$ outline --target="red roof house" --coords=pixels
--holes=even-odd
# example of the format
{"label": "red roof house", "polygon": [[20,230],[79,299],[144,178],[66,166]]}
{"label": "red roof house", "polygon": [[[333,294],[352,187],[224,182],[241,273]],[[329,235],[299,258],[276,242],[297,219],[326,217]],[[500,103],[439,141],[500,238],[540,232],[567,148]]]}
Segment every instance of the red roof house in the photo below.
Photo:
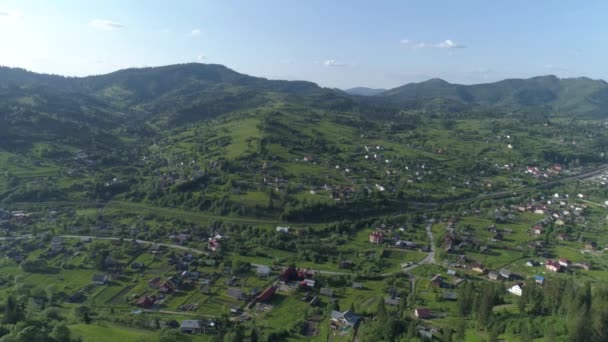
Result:
{"label": "red roof house", "polygon": [[373,231],[369,236],[369,242],[376,244],[379,244],[383,242],[383,233],[379,231]]}
{"label": "red roof house", "polygon": [[426,308],[417,308],[419,309],[415,309],[414,314],[416,318],[421,319],[426,319],[431,317],[431,310]]}

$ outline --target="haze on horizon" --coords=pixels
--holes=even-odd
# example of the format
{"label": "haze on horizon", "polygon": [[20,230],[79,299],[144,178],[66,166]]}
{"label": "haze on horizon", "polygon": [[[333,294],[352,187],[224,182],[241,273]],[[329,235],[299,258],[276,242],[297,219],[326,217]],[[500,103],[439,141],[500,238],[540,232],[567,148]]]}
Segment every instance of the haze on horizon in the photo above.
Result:
{"label": "haze on horizon", "polygon": [[114,0],[92,5],[68,0],[55,2],[6,0],[0,4],[0,65],[19,67],[38,72],[77,76],[105,73],[125,68],[195,62],[223,64],[239,72],[273,79],[308,80],[327,87],[349,88],[359,86],[388,88],[436,77],[455,83],[485,83],[507,78],[521,78],[550,74],[565,77],[583,76],[608,79],[604,61],[608,51],[608,30],[605,24],[608,3],[600,1],[560,1],[513,1],[506,3],[475,1],[387,1],[379,4],[363,1],[326,1],[289,2],[272,0],[255,2],[219,1],[145,1],[121,2]]}

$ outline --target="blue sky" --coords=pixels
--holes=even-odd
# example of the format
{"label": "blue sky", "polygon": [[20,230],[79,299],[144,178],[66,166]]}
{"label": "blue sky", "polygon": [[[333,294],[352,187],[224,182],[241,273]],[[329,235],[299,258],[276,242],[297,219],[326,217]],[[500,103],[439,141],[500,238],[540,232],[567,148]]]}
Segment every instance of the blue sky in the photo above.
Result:
{"label": "blue sky", "polygon": [[605,62],[608,51],[607,1],[447,1],[422,0],[418,1],[323,1],[311,0],[255,1],[251,0],[183,1],[68,1],[0,0],[0,65],[16,66],[35,71],[79,76],[104,73],[123,68],[194,62],[223,64],[242,73],[270,78],[311,80],[323,86],[346,88],[354,86],[391,87],[436,77],[459,83],[483,83],[508,78],[553,74],[563,77],[583,76],[608,79],[608,69]]}

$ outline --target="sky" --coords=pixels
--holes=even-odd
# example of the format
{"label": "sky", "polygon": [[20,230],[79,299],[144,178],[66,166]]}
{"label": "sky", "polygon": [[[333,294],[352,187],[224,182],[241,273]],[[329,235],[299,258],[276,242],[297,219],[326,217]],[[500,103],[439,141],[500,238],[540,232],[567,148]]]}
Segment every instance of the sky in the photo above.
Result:
{"label": "sky", "polygon": [[388,88],[437,77],[455,83],[471,84],[491,82],[507,78],[521,78],[551,74],[561,77],[586,77],[608,79],[608,69],[605,62],[608,55],[608,1],[530,0],[521,1],[453,0],[384,1],[334,0],[213,0],[174,1],[140,0],[69,1],[65,0],[0,0],[0,65],[23,68],[37,72],[76,76],[108,73],[119,69],[193,62],[222,64],[241,73],[274,79],[309,80],[326,87],[348,88],[358,86]]}

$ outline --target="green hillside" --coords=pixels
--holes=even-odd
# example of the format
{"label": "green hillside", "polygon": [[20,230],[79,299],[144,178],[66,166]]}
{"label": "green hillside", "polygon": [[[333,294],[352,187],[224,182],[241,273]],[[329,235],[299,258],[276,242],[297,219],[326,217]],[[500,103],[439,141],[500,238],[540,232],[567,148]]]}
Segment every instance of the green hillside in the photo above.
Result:
{"label": "green hillside", "polygon": [[510,79],[488,84],[466,85],[452,84],[439,79],[433,79],[425,82],[409,84],[389,90],[378,95],[387,99],[401,103],[407,103],[413,101],[439,99],[459,102],[466,105],[489,108],[500,111],[504,114],[515,111],[532,110],[546,111],[557,116],[583,118],[605,118],[608,111],[608,85],[605,81],[585,78],[560,79],[554,76],[541,76],[528,79]]}

